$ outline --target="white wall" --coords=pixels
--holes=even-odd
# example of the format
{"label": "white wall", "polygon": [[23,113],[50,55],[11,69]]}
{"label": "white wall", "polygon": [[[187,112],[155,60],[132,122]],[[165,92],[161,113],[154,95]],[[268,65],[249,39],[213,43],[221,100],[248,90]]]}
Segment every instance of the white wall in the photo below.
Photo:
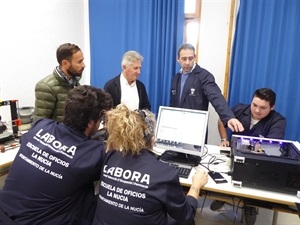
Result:
{"label": "white wall", "polygon": [[83,51],[85,58],[86,68],[81,83],[85,84],[89,83],[89,44],[87,20],[87,1],[79,0],[66,0],[62,1],[52,0],[0,0],[0,25],[1,29],[0,42],[0,100],[6,100],[15,99],[19,100],[19,106],[34,106],[34,88],[36,83],[41,79],[52,72],[58,64],[56,60],[56,50],[59,45],[63,43],[69,42],[77,44]]}
{"label": "white wall", "polygon": [[[69,42],[77,44],[83,51],[85,58],[86,68],[81,83],[86,84],[90,84],[90,60],[88,18],[88,0],[66,0],[62,1],[56,0],[0,0],[0,25],[1,29],[0,42],[0,99],[5,100],[18,99],[20,106],[34,106],[34,88],[36,83],[45,76],[51,73],[57,64],[55,55],[57,47],[62,43]],[[223,89],[225,70],[228,30],[230,7],[230,0],[202,0],[201,20],[200,29],[199,62],[200,65],[208,70],[214,75],[219,86]],[[209,143],[217,144],[219,140],[216,122],[218,117],[210,106],[209,137]],[[4,107],[0,107],[1,114]]]}
{"label": "white wall", "polygon": [[[231,0],[202,0],[202,4],[200,26],[200,35],[198,53],[198,64],[202,67],[206,69],[213,74],[219,87],[223,91],[225,75],[225,71],[227,51],[227,45],[229,29],[229,21]],[[220,141],[220,139],[217,128],[217,124],[218,116],[211,104],[209,108],[210,116],[209,120],[208,141],[209,144],[218,144]]]}

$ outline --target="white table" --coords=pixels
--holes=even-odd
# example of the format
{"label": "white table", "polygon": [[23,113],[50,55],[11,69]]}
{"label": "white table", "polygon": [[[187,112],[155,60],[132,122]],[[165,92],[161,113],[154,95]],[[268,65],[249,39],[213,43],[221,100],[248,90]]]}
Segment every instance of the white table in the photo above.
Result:
{"label": "white table", "polygon": [[[227,179],[228,183],[216,184],[210,177],[208,182],[202,189],[202,195],[206,193],[208,197],[215,199],[232,202],[232,198],[236,198],[235,200],[245,199],[259,200],[267,203],[271,203],[280,204],[291,207],[296,208],[296,204],[300,204],[300,199],[295,195],[288,194],[247,187],[243,187],[239,188],[232,185],[231,182],[231,177],[225,174],[222,175]],[[219,146],[210,145],[206,145],[209,154],[219,156],[226,161],[217,165],[212,165],[208,168],[211,170],[221,172],[225,172],[230,170],[230,158],[221,155]],[[7,172],[17,154],[19,147],[12,149],[0,154],[0,174]],[[197,169],[206,169],[200,165],[193,169],[188,179],[180,178],[180,181],[183,187],[190,187],[192,183],[192,177]],[[274,208],[273,225],[277,224],[278,211],[281,211],[291,213],[296,213],[286,209]],[[160,154],[165,150],[154,148],[155,153]],[[205,164],[209,158],[207,157],[200,162]]]}
{"label": "white table", "polygon": [[19,147],[15,147],[17,148],[10,149],[2,153],[0,151],[0,176],[4,175],[8,172],[9,168],[14,160],[16,156],[19,149]]}
{"label": "white table", "polygon": [[[273,221],[273,225],[277,224],[278,211],[281,211],[291,213],[295,213],[296,204],[300,204],[300,199],[295,195],[288,194],[265,190],[247,187],[236,187],[232,185],[231,180],[231,176],[225,175],[227,174],[222,174],[228,182],[224,183],[216,184],[210,176],[208,182],[202,189],[202,193],[214,199],[218,199],[223,201],[232,202],[233,198],[237,202],[243,199],[257,200],[276,205],[280,204],[291,208],[291,210],[284,208],[273,208],[274,212]],[[212,145],[206,145],[208,150],[208,154],[213,155],[220,157],[226,161],[217,165],[210,165],[209,168],[210,170],[220,172],[225,172],[230,171],[230,166],[231,162],[229,157],[224,156],[220,154],[220,150],[225,148],[221,147]],[[207,169],[200,165],[193,169],[188,179],[180,178],[180,182],[183,187],[190,187],[192,183],[192,177],[197,169]],[[154,150],[157,154],[161,154],[165,150],[161,149],[154,148]],[[201,161],[205,166],[210,157],[204,157]]]}

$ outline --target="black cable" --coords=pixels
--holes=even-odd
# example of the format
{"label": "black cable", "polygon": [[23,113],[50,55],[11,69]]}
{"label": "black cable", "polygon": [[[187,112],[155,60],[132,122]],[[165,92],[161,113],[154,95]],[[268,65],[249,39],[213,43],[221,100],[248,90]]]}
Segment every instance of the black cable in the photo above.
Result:
{"label": "black cable", "polygon": [[231,171],[227,171],[229,172],[221,172],[227,174],[228,176],[232,176],[233,172]]}
{"label": "black cable", "polygon": [[201,214],[207,197],[207,193],[206,193],[201,207]]}
{"label": "black cable", "polygon": [[207,163],[213,164],[217,164],[226,162],[224,159],[220,158],[217,157],[217,156],[209,154],[206,154],[208,155],[204,155],[206,156],[201,158],[203,159],[209,156],[211,157],[208,161]]}
{"label": "black cable", "polygon": [[210,171],[209,168],[201,163],[200,164],[201,166],[205,168],[209,171]]}
{"label": "black cable", "polygon": [[206,145],[204,145],[203,152],[202,159],[206,158],[208,154],[208,149]]}
{"label": "black cable", "polygon": [[[226,161],[222,159],[218,158],[216,158],[213,163],[215,165],[222,163],[225,163]],[[221,162],[218,162],[219,161]]]}
{"label": "black cable", "polygon": [[[243,199],[240,199],[236,207],[235,217],[234,218],[233,225],[235,224],[238,214],[239,206],[242,200]],[[234,211],[234,208],[233,209]]]}

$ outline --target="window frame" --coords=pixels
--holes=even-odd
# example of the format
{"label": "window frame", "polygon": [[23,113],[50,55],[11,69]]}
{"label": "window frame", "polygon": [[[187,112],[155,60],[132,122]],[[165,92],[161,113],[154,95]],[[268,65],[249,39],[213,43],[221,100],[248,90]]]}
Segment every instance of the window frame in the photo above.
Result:
{"label": "window frame", "polygon": [[[201,6],[201,0],[196,0],[195,3],[195,13],[185,13],[185,19],[189,19],[200,18]],[[187,0],[186,0],[184,1],[189,1]]]}
{"label": "window frame", "polygon": [[[200,0],[195,0],[195,12],[193,13],[185,13],[184,26],[184,42],[187,42],[188,37],[187,32],[187,27],[188,23],[195,22],[199,24],[198,31],[198,36],[196,40],[196,45],[194,46],[196,50],[196,62],[198,59],[198,48],[199,44],[200,28],[200,23],[201,9],[201,5],[202,1]],[[187,1],[189,0],[184,0]]]}

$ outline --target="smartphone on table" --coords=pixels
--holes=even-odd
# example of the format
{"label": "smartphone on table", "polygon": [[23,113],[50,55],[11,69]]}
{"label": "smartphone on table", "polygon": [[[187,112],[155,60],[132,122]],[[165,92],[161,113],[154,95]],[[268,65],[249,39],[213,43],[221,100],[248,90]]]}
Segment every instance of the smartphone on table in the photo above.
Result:
{"label": "smartphone on table", "polygon": [[227,183],[227,181],[223,176],[221,173],[213,171],[209,171],[208,173],[210,176],[215,182],[215,183],[219,184],[217,183]]}

